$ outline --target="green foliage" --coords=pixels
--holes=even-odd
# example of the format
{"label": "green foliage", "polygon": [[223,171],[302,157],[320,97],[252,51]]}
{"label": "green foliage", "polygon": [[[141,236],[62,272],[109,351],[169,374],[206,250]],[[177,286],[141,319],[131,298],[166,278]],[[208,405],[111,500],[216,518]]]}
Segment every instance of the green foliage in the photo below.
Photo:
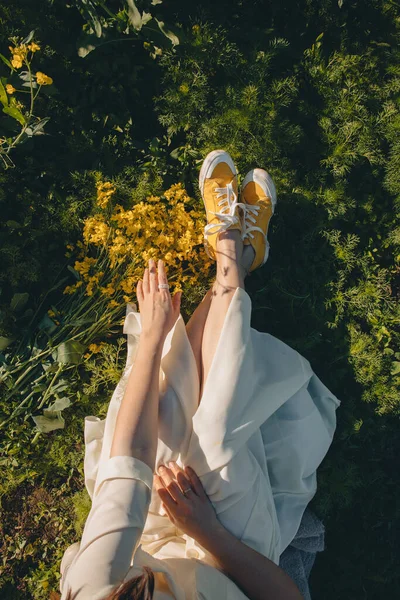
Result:
{"label": "green foliage", "polygon": [[[399,316],[400,211],[399,10],[395,3],[379,0],[364,3],[330,0],[290,3],[275,2],[207,1],[194,5],[175,0],[168,3],[91,1],[68,5],[47,0],[34,6],[25,0],[17,0],[0,7],[0,53],[7,57],[10,36],[25,37],[33,28],[43,48],[37,70],[54,75],[55,93],[38,99],[38,114],[50,116],[45,135],[31,138],[12,155],[17,168],[0,173],[1,244],[0,295],[0,358],[24,338],[34,314],[53,307],[63,288],[52,288],[71,259],[64,256],[66,243],[76,243],[84,220],[92,210],[93,181],[112,177],[124,199],[139,201],[180,180],[202,208],[197,181],[199,167],[207,151],[221,147],[231,152],[242,178],[255,165],[270,170],[278,189],[278,206],[270,228],[271,253],[267,265],[253,273],[247,284],[253,307],[252,325],[285,341],[306,356],[321,379],[341,399],[337,435],[319,473],[319,490],[312,506],[326,522],[327,550],[318,558],[312,574],[312,597],[326,600],[395,597],[400,593],[396,564],[399,512],[394,501],[398,488],[400,387]],[[1,575],[3,592],[7,598],[44,598],[57,588],[59,562],[66,547],[78,540],[90,505],[83,484],[83,418],[90,413],[104,418],[111,393],[123,366],[125,353],[120,330],[114,330],[103,351],[65,375],[72,404],[63,410],[67,426],[50,432],[30,445],[30,424],[21,418],[6,429],[1,460],[4,476],[0,488],[6,566]],[[183,315],[188,318],[207,287],[204,281],[195,289],[184,289]],[[1,412],[9,415],[17,404],[0,401]],[[24,495],[35,499],[24,510],[19,503]],[[0,61],[0,78],[8,76],[9,66]],[[96,50],[79,57],[78,47],[89,49],[91,43]],[[43,544],[39,527],[51,530]],[[179,46],[168,34],[169,27],[179,36]],[[24,527],[14,536],[19,513]]]}

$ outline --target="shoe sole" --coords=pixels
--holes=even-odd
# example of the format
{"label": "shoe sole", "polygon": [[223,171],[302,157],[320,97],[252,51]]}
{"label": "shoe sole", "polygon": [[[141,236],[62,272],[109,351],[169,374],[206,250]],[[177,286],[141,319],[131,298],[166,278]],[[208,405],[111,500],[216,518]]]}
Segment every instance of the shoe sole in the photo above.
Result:
{"label": "shoe sole", "polygon": [[[237,172],[234,164],[229,154],[225,150],[219,149],[210,152],[206,157],[203,162],[200,172],[199,177],[199,187],[201,194],[204,206],[206,213],[206,218],[208,223],[208,213],[204,197],[204,184],[207,177],[208,172],[212,173],[215,166],[220,161],[216,160],[223,154],[227,156],[225,161],[231,169],[233,173],[233,177],[237,176]],[[213,248],[209,243],[210,249],[210,255],[208,252],[206,247],[207,254],[215,261],[217,257],[213,256]],[[207,243],[207,240],[204,241]]]}
{"label": "shoe sole", "polygon": [[[271,198],[272,206],[272,216],[273,216],[277,202],[277,195],[275,185],[271,177],[268,172],[263,169],[256,168],[252,170],[247,174],[242,183],[240,191],[242,195],[244,189],[246,185],[250,182],[254,182],[261,186],[265,192],[266,196]],[[266,245],[263,261],[259,267],[264,265],[268,259],[270,246],[268,241],[269,240],[265,239]],[[269,225],[268,226],[266,237],[268,233]]]}

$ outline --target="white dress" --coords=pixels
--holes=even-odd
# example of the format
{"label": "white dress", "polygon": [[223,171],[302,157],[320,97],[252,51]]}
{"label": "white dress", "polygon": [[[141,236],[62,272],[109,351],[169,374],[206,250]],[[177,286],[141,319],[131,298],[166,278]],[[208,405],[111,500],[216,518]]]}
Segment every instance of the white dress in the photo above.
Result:
{"label": "white dress", "polygon": [[[250,326],[251,300],[245,289],[237,288],[230,303],[199,407],[198,402],[200,384],[195,359],[181,314],[165,341],[161,359],[158,445],[156,467],[175,459],[181,466],[190,465],[198,474],[222,524],[240,540],[278,564],[280,555],[294,538],[306,507],[316,492],[316,471],[331,443],[336,425],[336,410],[340,403],[314,373],[309,362],[296,351],[270,334],[258,332]],[[177,600],[192,598],[241,600],[247,598],[236,585],[214,567],[213,559],[196,541],[175,528],[166,516],[161,514],[158,493],[152,487],[152,473],[147,465],[131,457],[109,457],[116,419],[134,358],[141,329],[140,314],[129,303],[123,331],[128,335],[128,353],[126,367],[111,399],[106,419],[91,416],[85,417],[85,484],[93,503],[81,542],[89,536],[89,522],[94,520],[94,500],[107,492],[107,485],[127,484],[130,478],[128,514],[136,510],[136,527],[131,530],[128,567],[124,582],[141,572],[140,567],[145,564],[165,574]],[[75,544],[64,564],[64,575],[60,587],[62,592],[68,567],[76,566],[79,544]],[[102,598],[115,587],[115,572],[96,597]],[[78,599],[95,596],[92,589],[91,596],[79,595]],[[122,552],[117,544],[113,552]],[[154,599],[165,597],[156,593]]]}

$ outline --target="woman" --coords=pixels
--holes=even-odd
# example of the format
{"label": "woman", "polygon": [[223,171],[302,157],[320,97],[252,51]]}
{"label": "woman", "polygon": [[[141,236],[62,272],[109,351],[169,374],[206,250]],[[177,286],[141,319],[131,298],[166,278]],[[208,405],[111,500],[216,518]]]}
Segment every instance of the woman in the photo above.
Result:
{"label": "woman", "polygon": [[278,339],[250,328],[251,300],[244,288],[244,277],[267,261],[269,249],[267,231],[276,203],[276,188],[267,172],[256,168],[244,178],[238,203],[237,173],[230,155],[220,149],[207,155],[200,173],[200,187],[208,218],[204,233],[207,252],[217,261],[217,278],[186,326],[180,314],[180,293],[171,298],[163,261],[150,262],[136,288],[140,314],[129,306],[123,330],[128,334],[128,353],[126,369],[112,397],[105,421],[91,416],[85,418],[85,484],[93,502],[80,543],[68,548],[61,564],[61,599],[170,599],[200,598],[224,600],[301,599],[298,588],[278,566],[280,555],[294,538],[305,509],[316,490],[316,469],[328,450],[336,425],[335,412],[340,402],[317,377],[306,359]]}

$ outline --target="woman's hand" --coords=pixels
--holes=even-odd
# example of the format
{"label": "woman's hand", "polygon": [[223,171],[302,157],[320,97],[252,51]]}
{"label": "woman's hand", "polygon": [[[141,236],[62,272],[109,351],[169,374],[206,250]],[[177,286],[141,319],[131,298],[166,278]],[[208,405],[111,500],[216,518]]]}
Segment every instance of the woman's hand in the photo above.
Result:
{"label": "woman's hand", "polygon": [[154,259],[149,259],[149,268],[145,268],[143,280],[139,280],[137,287],[137,296],[141,318],[142,336],[153,340],[163,342],[169,331],[171,330],[180,314],[180,308],[181,292],[176,293],[172,299],[170,293],[169,289],[158,289],[158,283],[168,284],[164,263],[161,259],[158,262],[158,275]]}
{"label": "woman's hand", "polygon": [[[175,526],[200,543],[204,539],[222,526],[217,517],[214,509],[205,491],[199,478],[193,469],[187,467],[183,470],[174,462],[169,462],[171,469],[161,465],[158,470],[160,475],[154,474],[154,483],[169,519]],[[183,490],[188,490],[184,495]]]}

